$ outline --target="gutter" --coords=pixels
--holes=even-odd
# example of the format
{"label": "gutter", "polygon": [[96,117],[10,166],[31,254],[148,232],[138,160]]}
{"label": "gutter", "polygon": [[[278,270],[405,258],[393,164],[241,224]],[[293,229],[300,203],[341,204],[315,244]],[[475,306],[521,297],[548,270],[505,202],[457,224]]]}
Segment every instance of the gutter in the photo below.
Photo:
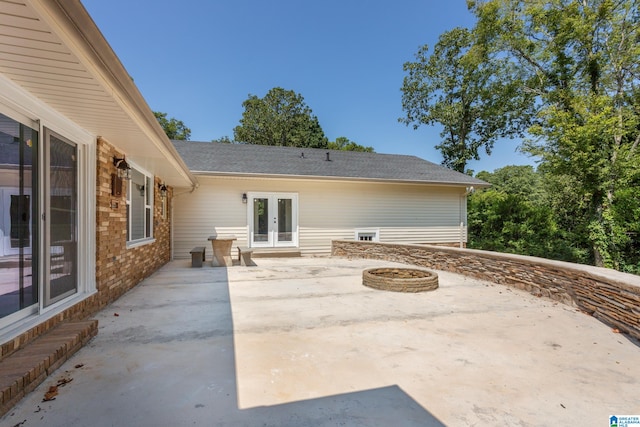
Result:
{"label": "gutter", "polygon": [[262,178],[275,179],[293,179],[304,180],[327,181],[358,182],[367,182],[397,184],[428,185],[435,186],[488,188],[492,184],[480,182],[460,182],[438,181],[420,181],[396,179],[374,178],[313,175],[295,175],[255,173],[222,172],[200,171],[192,171],[196,176],[210,177],[248,178],[260,179]]}

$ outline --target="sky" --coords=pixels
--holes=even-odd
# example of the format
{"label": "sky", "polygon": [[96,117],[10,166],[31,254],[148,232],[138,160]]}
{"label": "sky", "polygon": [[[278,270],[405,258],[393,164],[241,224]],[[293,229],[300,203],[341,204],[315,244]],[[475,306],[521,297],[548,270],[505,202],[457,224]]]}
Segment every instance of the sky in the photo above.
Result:
{"label": "sky", "polygon": [[[262,97],[275,86],[301,94],[330,140],[343,136],[362,145],[373,146],[376,152],[414,155],[439,164],[443,158],[435,147],[441,141],[440,128],[421,126],[416,130],[397,121],[403,114],[400,91],[405,74],[402,64],[412,60],[419,47],[425,44],[433,47],[441,33],[456,27],[472,27],[475,18],[466,10],[466,0],[334,0],[312,1],[288,0],[107,0],[81,0],[84,5],[131,76],[152,110],[163,112],[185,123],[191,130],[191,141],[209,141],[225,136],[233,138],[233,128],[238,125],[244,111],[242,104],[250,94]],[[477,172],[494,170],[507,165],[535,164],[536,160],[516,151],[521,141],[505,139],[497,142],[490,157],[482,151],[480,161],[471,161],[467,167]]]}

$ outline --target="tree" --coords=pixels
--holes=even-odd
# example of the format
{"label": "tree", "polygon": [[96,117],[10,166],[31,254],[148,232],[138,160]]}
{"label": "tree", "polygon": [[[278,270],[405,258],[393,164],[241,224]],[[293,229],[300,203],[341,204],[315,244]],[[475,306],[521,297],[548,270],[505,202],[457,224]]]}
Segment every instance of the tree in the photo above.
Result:
{"label": "tree", "polygon": [[234,137],[236,141],[254,144],[266,145],[323,148],[327,147],[328,141],[318,121],[317,117],[312,114],[312,110],[307,106],[302,95],[298,94],[293,91],[278,87],[271,89],[263,99],[251,94],[242,104],[245,110],[240,121],[240,125],[234,128]]}
{"label": "tree", "polygon": [[173,118],[167,119],[167,113],[157,112],[154,111],[154,115],[164,130],[169,139],[174,140],[189,140],[191,134],[191,130],[180,120]]}
{"label": "tree", "polygon": [[492,184],[491,189],[497,191],[507,194],[513,195],[519,198],[537,203],[546,203],[546,193],[543,184],[543,176],[539,173],[530,165],[510,165],[498,169],[491,173],[484,171],[478,173],[476,177]]}
{"label": "tree", "polygon": [[575,235],[561,228],[557,222],[555,212],[549,200],[556,196],[548,193],[544,175],[536,171],[530,166],[507,166],[496,170],[492,173],[480,172],[477,177],[491,183],[491,188],[478,191],[469,196],[468,205],[469,247],[473,248],[549,258],[573,262],[587,262],[585,253],[576,242]]}
{"label": "tree", "polygon": [[337,150],[349,151],[368,152],[374,152],[374,148],[370,146],[364,146],[360,145],[353,141],[352,141],[345,137],[338,137],[335,141],[329,142],[327,148]]}
{"label": "tree", "polygon": [[217,139],[214,139],[210,142],[225,143],[229,143],[227,144],[236,143],[227,136],[226,135],[222,137],[216,140]]}
{"label": "tree", "polygon": [[402,89],[402,106],[407,115],[399,120],[417,129],[421,125],[440,124],[443,129],[440,135],[443,139],[436,147],[442,152],[444,165],[460,172],[465,172],[467,162],[472,159],[479,160],[479,149],[484,148],[489,155],[497,138],[521,136],[529,123],[529,108],[531,104],[527,93],[518,90],[519,86],[517,71],[509,61],[498,55],[491,56],[492,52],[483,45],[475,43],[476,35],[472,30],[456,28],[441,35],[430,56],[428,45],[420,47],[416,55],[416,62],[406,62],[403,68],[408,74],[404,79]]}
{"label": "tree", "polygon": [[527,151],[542,158],[541,168],[560,182],[570,182],[578,205],[573,208],[577,230],[581,227],[592,252],[592,262],[600,266],[620,268],[627,258],[638,258],[630,239],[633,232],[628,222],[620,217],[619,205],[638,199],[638,186],[628,194],[622,192],[633,178],[633,171],[640,168],[638,145],[640,141],[640,101],[638,85],[640,81],[640,17],[638,0],[593,0],[589,1],[561,0],[488,0],[468,3],[478,18],[476,29],[479,43],[516,64],[525,75],[520,91],[535,94],[536,121],[529,131],[533,137],[525,147]]}

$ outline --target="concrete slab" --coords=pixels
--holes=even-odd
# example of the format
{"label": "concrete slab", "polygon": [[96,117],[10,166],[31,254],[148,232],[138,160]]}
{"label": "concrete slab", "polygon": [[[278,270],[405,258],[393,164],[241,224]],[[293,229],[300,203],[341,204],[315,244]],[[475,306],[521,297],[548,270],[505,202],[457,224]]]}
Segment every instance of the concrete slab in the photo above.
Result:
{"label": "concrete slab", "polygon": [[[516,290],[440,271],[440,288],[432,293],[400,294],[374,290],[361,285],[361,270],[393,263],[369,260],[348,260],[335,258],[258,259],[256,267],[190,269],[189,261],[172,262],[99,314],[100,334],[0,421],[1,426],[101,426],[124,425],[151,426],[187,425],[226,426],[316,426],[569,425],[605,425],[610,414],[640,414],[640,346],[590,317],[565,306]],[[41,402],[43,394],[60,377],[73,378],[52,402]]]}

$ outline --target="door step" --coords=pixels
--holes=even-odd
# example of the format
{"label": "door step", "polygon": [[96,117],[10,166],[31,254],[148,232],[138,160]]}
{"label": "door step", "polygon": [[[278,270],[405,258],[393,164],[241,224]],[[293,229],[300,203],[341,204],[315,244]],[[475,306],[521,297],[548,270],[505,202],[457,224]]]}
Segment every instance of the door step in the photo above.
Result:
{"label": "door step", "polygon": [[3,358],[0,362],[0,417],[9,411],[20,399],[33,390],[98,333],[98,320],[89,320],[87,321],[74,321],[64,323],[27,344],[22,348]]}
{"label": "door step", "polygon": [[253,258],[271,258],[300,257],[301,253],[299,249],[293,248],[253,248]]}

